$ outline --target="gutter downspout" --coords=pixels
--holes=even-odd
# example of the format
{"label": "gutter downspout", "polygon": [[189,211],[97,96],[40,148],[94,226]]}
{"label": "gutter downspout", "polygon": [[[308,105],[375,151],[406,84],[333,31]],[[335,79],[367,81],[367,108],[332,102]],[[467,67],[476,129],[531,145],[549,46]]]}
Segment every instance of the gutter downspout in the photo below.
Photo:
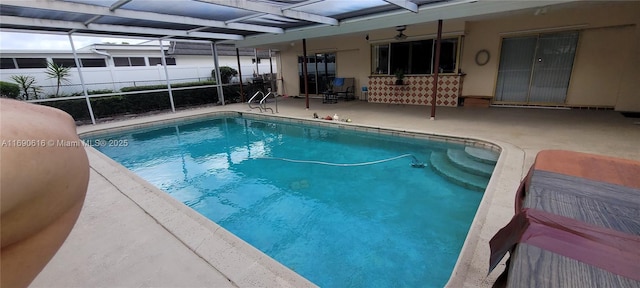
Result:
{"label": "gutter downspout", "polygon": [[97,54],[105,56],[108,58],[112,58],[112,57],[109,53],[102,51],[100,51],[95,48],[91,48],[90,51]]}
{"label": "gutter downspout", "polygon": [[113,68],[115,65],[112,60],[110,62],[109,59],[112,59],[113,56],[108,53],[104,51],[97,50],[96,48],[91,48],[90,51],[96,54],[98,54],[107,57],[107,65],[112,81],[113,91],[116,91],[120,89],[116,88],[115,79]]}

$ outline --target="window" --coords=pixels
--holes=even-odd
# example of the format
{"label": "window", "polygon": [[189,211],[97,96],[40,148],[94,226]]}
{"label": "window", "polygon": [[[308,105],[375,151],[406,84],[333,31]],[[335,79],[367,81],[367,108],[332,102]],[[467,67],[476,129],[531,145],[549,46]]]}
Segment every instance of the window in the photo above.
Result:
{"label": "window", "polygon": [[[150,57],[148,59],[149,63],[149,67],[150,66],[162,65],[162,62],[160,57]],[[168,66],[168,63],[167,64]]]}
{"label": "window", "polygon": [[391,68],[390,73],[392,74],[399,69],[408,74],[430,74],[432,69],[432,65],[431,61],[432,57],[433,40],[423,40],[419,41],[405,42],[391,44]]}
{"label": "window", "polygon": [[83,67],[106,67],[106,63],[104,59],[88,58],[82,58],[81,61]]}
{"label": "window", "polygon": [[[82,67],[106,67],[106,63],[104,59],[88,58],[83,58],[79,60],[82,62]],[[76,67],[75,59],[71,58],[53,58],[52,61],[56,64],[60,66],[67,67]]]}
{"label": "window", "polygon": [[129,57],[129,58],[131,65],[129,66],[144,66],[146,65],[144,57]]}
{"label": "window", "polygon": [[458,39],[456,38],[451,39],[442,39],[441,47],[440,60],[439,67],[440,65],[440,73],[457,73],[456,65],[457,61]]}
{"label": "window", "polygon": [[22,69],[27,68],[46,68],[47,66],[47,62],[45,58],[16,58],[16,63],[17,61],[18,68]]}
{"label": "window", "polygon": [[[372,71],[377,74],[393,74],[396,70],[401,69],[407,74],[429,74],[433,73],[433,67],[435,63],[435,39],[424,40],[376,45],[372,46]],[[457,70],[458,38],[442,39],[440,59],[440,73],[455,73]]]}
{"label": "window", "polygon": [[113,60],[116,67],[126,66],[130,66],[129,59],[128,57],[114,57]]}
{"label": "window", "polygon": [[67,67],[76,67],[75,60],[72,58],[54,58],[52,59],[53,63],[54,63],[60,66]]}
{"label": "window", "polygon": [[389,74],[389,45],[373,45],[372,48],[372,68],[373,74]]}
{"label": "window", "polygon": [[0,69],[14,69],[16,68],[13,58],[0,58]]}
{"label": "window", "polygon": [[412,55],[409,62],[409,66],[408,73],[415,74],[431,74],[433,65],[431,61],[434,57],[434,40],[424,40],[422,41],[416,41],[411,43],[411,51],[407,54]]}
{"label": "window", "polygon": [[113,60],[114,60],[114,64],[116,67],[129,66],[144,66],[146,65],[144,57],[114,57]]}
{"label": "window", "polygon": [[[161,57],[150,57],[148,58],[149,62],[150,67],[151,66],[162,65],[162,61]],[[176,61],[175,58],[169,57],[165,57],[166,65],[176,65]]]}

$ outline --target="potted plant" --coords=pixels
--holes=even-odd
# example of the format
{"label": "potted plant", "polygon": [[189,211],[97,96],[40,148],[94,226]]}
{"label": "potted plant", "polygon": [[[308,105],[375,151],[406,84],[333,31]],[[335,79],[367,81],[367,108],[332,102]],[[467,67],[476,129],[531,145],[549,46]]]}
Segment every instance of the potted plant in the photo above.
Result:
{"label": "potted plant", "polygon": [[404,72],[402,69],[398,68],[394,73],[396,78],[395,85],[403,85],[403,81],[404,77],[405,77]]}

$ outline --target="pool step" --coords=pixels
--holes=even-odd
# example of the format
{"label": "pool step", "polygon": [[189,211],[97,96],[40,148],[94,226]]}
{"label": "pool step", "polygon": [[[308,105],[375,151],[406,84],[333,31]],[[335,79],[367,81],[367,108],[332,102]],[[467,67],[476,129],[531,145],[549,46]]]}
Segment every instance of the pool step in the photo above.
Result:
{"label": "pool step", "polygon": [[452,163],[460,169],[467,172],[478,175],[487,177],[487,178],[491,177],[495,164],[489,164],[482,162],[478,161],[477,158],[473,157],[465,150],[451,149],[447,149],[447,156]]}
{"label": "pool step", "polygon": [[497,162],[499,155],[498,153],[485,149],[478,148],[474,147],[465,147],[464,151],[471,157],[480,162],[487,163],[485,164],[495,165]]}
{"label": "pool step", "polygon": [[454,164],[451,161],[446,152],[432,152],[430,159],[431,167],[438,173],[450,181],[473,190],[484,191],[489,181],[489,178],[467,172],[460,169]]}

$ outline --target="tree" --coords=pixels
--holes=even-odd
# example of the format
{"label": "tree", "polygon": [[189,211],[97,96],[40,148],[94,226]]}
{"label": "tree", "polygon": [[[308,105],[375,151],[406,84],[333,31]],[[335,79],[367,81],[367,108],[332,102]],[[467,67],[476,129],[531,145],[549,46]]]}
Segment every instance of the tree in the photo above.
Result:
{"label": "tree", "polygon": [[57,87],[55,97],[58,97],[61,84],[64,83],[69,83],[68,77],[70,76],[70,67],[65,67],[57,64],[53,62],[48,62],[47,68],[46,72],[45,72],[49,79],[56,79]]}
{"label": "tree", "polygon": [[20,88],[20,92],[22,93],[21,98],[24,100],[29,100],[29,96],[30,92],[38,91],[39,89],[35,84],[36,79],[32,76],[20,75],[12,75],[11,78],[13,80],[18,84]]}
{"label": "tree", "polygon": [[[232,77],[238,74],[237,70],[227,66],[223,66],[218,69],[220,69],[220,73],[221,79],[222,84],[228,84],[230,81],[231,77]],[[216,79],[216,75],[215,70],[214,68],[211,73],[212,77],[212,78]]]}

